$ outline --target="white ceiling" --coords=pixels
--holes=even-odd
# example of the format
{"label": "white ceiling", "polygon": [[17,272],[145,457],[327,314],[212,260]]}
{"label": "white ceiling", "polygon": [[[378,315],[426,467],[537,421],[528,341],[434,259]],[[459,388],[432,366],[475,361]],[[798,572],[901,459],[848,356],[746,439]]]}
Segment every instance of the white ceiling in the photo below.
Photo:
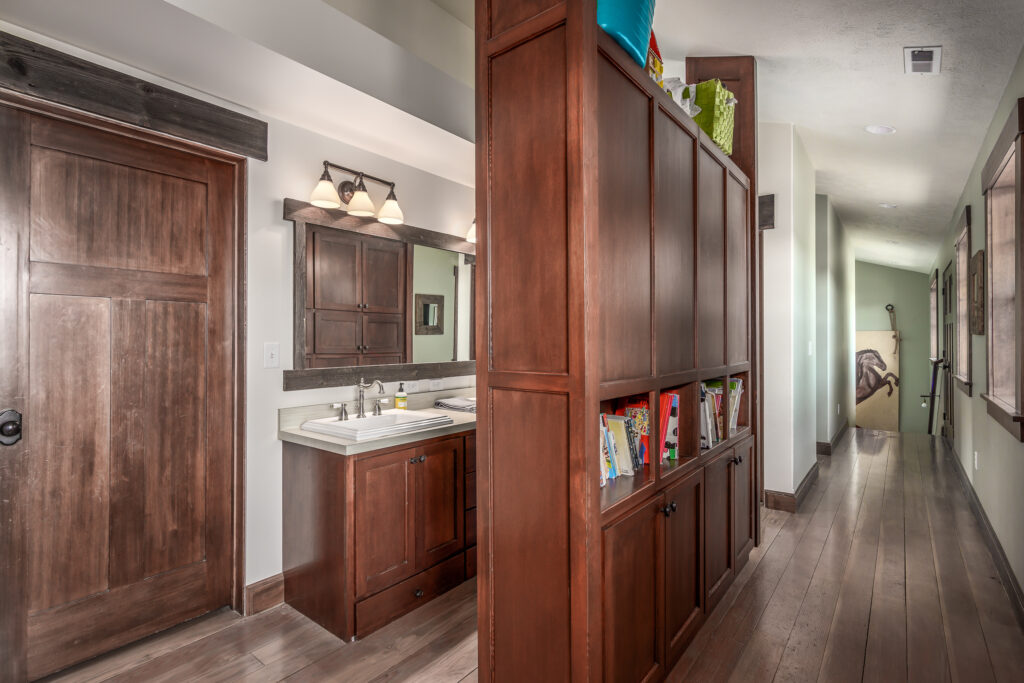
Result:
{"label": "white ceiling", "polygon": [[[861,259],[925,272],[936,256],[1000,98],[1024,43],[1024,0],[802,0],[766,3],[762,0],[719,0],[697,4],[693,0],[658,0],[654,26],[664,58],[681,60],[684,56],[754,54],[758,61],[758,120],[794,123],[817,172],[817,192],[830,195]],[[942,73],[938,76],[909,76],[903,71],[903,46],[942,45]],[[864,132],[867,124],[888,124],[898,128],[894,136],[876,136]],[[898,204],[897,209],[881,209],[880,203]]]}

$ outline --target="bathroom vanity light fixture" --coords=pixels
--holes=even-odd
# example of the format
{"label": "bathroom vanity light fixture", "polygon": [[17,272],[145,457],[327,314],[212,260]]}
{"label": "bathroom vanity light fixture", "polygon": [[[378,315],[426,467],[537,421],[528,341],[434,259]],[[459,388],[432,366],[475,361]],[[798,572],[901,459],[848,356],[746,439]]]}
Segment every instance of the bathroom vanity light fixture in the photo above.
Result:
{"label": "bathroom vanity light fixture", "polygon": [[[377,217],[381,222],[392,225],[404,224],[404,215],[398,203],[395,191],[395,183],[324,160],[323,164],[324,170],[310,197],[310,203],[321,208],[336,209],[346,205],[345,209],[349,215],[360,217]],[[379,213],[368,194],[365,182],[367,179],[388,187],[389,193]],[[335,188],[330,172],[331,167],[355,177],[353,180],[344,180]]]}

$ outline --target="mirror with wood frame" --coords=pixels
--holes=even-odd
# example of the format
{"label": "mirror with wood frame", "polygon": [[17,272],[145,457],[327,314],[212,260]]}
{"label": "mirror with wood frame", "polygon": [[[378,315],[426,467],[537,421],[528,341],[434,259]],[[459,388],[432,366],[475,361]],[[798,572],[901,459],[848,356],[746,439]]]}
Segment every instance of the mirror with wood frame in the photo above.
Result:
{"label": "mirror with wood frame", "polygon": [[385,225],[368,218],[353,217],[341,210],[323,209],[298,200],[285,199],[285,217],[294,223],[294,299],[293,368],[284,373],[285,390],[348,385],[364,377],[389,381],[474,374],[474,316],[475,245],[459,237],[407,225]]}

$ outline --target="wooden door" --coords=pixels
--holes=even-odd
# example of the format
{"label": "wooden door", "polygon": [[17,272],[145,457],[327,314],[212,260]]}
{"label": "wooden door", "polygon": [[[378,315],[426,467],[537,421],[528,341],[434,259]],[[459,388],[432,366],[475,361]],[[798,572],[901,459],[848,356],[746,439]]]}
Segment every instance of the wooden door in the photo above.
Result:
{"label": "wooden door", "polygon": [[15,341],[24,380],[24,434],[20,480],[25,546],[19,556],[25,575],[27,676],[39,677],[232,602],[232,479],[234,428],[236,166],[110,132],[0,107],[0,125],[3,163],[1,240],[11,259],[3,269],[6,321],[2,346]]}
{"label": "wooden door", "polygon": [[362,277],[361,238],[357,235],[337,230],[316,227],[312,229],[312,269],[307,265],[308,270],[313,276],[313,306],[317,309],[345,310],[352,311],[361,309],[364,295]]}
{"label": "wooden door", "polygon": [[954,426],[955,352],[957,336],[957,300],[953,262],[951,260],[944,269],[942,279],[943,299],[943,349],[942,378],[942,411],[941,436],[952,440],[954,436]]}
{"label": "wooden door", "polygon": [[754,547],[755,521],[754,514],[755,510],[754,453],[754,440],[752,436],[736,446],[733,462],[734,494],[733,507],[734,531],[733,535],[734,571],[739,572],[746,563],[751,549]]}
{"label": "wooden door", "polygon": [[665,522],[665,636],[668,661],[675,661],[703,622],[704,609],[703,554],[704,470],[699,469],[665,491],[665,500],[671,511]]}
{"label": "wooden door", "polygon": [[706,611],[711,612],[731,583],[734,575],[733,530],[734,501],[733,472],[734,450],[728,449],[705,466],[705,510],[704,515]]}
{"label": "wooden door", "polygon": [[416,572],[416,478],[417,449],[409,449],[358,460],[355,466],[355,524],[356,598],[368,596],[392,585]]}
{"label": "wooden door", "polygon": [[698,360],[700,368],[720,367],[726,363],[725,324],[725,250],[726,246],[725,205],[725,168],[710,154],[701,147],[698,158],[697,289]]}
{"label": "wooden door", "polygon": [[419,568],[424,569],[434,565],[462,549],[465,545],[463,472],[464,468],[463,437],[456,437],[418,448],[417,469],[418,512],[417,517],[417,533]]}
{"label": "wooden door", "polygon": [[362,316],[362,352],[369,354],[402,354],[405,340],[403,319],[402,315],[366,313]]}
{"label": "wooden door", "polygon": [[362,316],[359,312],[349,311],[319,310],[314,312],[313,352],[317,355],[332,354],[336,355],[347,354],[358,354],[362,351],[363,337],[363,323]]}
{"label": "wooden door", "polygon": [[406,272],[406,246],[403,242],[367,237],[363,237],[362,258],[362,307],[365,311],[373,313],[403,313],[405,308],[406,290],[405,280]]}
{"label": "wooden door", "polygon": [[603,529],[603,603],[604,681],[622,683],[659,680],[664,672],[664,652],[661,626],[663,597],[662,584],[663,528],[665,497],[659,496],[622,519]]}

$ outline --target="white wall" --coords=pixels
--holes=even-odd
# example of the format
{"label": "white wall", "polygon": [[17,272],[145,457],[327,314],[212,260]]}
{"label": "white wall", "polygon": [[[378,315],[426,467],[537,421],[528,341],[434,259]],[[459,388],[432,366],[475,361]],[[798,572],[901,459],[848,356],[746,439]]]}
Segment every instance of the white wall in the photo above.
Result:
{"label": "white wall", "polygon": [[[354,387],[288,392],[282,391],[283,371],[292,367],[292,224],[282,219],[284,197],[307,199],[322,168],[320,164],[324,158],[393,180],[408,224],[464,236],[474,215],[475,190],[279,121],[269,121],[269,162],[250,161],[248,195],[248,286],[246,446],[246,583],[252,583],[282,571],[282,529],[281,442],[277,440],[277,408],[354,399]],[[282,369],[263,369],[264,342],[280,342]],[[445,379],[445,388],[473,386],[475,377]],[[383,199],[379,188],[369,187],[378,206]],[[386,385],[389,393],[397,389],[397,383]]]}
{"label": "white wall", "polygon": [[764,337],[764,486],[768,490],[791,494],[815,462],[815,420],[816,370],[813,344],[815,337],[815,190],[814,171],[803,145],[791,124],[761,123],[758,128],[758,194],[775,194],[775,229],[763,233]]}

